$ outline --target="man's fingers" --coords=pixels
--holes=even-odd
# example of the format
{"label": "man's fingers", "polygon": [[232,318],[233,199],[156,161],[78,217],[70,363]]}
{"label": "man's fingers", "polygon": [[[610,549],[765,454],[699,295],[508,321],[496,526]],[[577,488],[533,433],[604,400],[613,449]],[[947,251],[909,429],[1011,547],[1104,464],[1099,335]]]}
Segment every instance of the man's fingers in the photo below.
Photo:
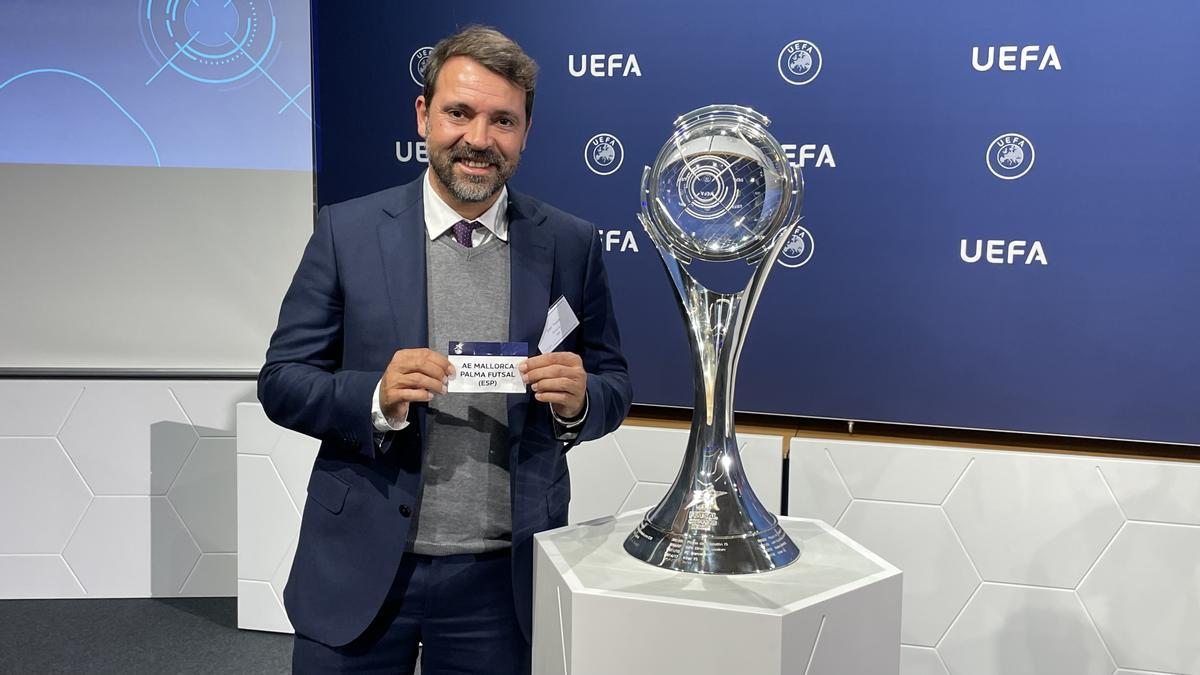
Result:
{"label": "man's fingers", "polygon": [[452,374],[453,370],[449,361],[445,356],[427,349],[397,350],[389,366],[389,370],[399,374],[415,372],[420,372],[434,379],[443,380]]}
{"label": "man's fingers", "polygon": [[388,389],[423,389],[435,393],[445,393],[446,387],[442,380],[431,377],[423,373],[410,373],[396,376],[388,385]]}
{"label": "man's fingers", "polygon": [[393,389],[392,393],[399,402],[427,402],[433,399],[434,394],[426,389],[405,388],[403,389]]}
{"label": "man's fingers", "polygon": [[527,359],[517,368],[522,372],[528,372],[540,368],[552,365],[582,366],[582,361],[581,357],[573,352],[550,352],[552,353],[538,355]]}
{"label": "man's fingers", "polygon": [[531,369],[524,373],[524,381],[531,384],[543,380],[551,378],[567,378],[578,379],[585,373],[581,367],[556,364],[552,364],[541,367]]}
{"label": "man's fingers", "polygon": [[549,391],[545,392],[537,392],[534,396],[537,401],[549,403],[567,404],[573,402],[573,397],[569,394],[564,392]]}
{"label": "man's fingers", "polygon": [[570,378],[561,377],[559,378],[549,378],[538,381],[532,384],[533,391],[538,392],[565,392],[575,394],[581,393],[583,389],[582,385],[578,380]]}

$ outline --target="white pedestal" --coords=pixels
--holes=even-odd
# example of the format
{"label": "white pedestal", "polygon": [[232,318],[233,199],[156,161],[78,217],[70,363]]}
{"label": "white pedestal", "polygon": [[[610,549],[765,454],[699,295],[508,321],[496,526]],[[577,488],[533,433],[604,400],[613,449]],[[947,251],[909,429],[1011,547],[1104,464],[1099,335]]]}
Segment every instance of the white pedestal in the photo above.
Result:
{"label": "white pedestal", "polygon": [[621,546],[643,515],[642,510],[536,534],[533,652],[533,675],[650,674],[687,673],[691,675],[713,674],[896,675],[899,670],[901,571],[819,520],[780,518],[786,530],[804,549],[800,560],[783,569],[754,575],[716,576],[669,572],[630,557]]}

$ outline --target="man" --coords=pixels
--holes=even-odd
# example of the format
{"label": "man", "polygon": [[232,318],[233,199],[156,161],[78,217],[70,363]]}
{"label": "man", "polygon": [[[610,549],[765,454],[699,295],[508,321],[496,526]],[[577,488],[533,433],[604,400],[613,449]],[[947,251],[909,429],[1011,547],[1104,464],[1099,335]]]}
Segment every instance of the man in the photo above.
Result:
{"label": "man", "polygon": [[[354,671],[412,672],[420,640],[423,674],[527,672],[529,665],[533,533],[565,524],[570,490],[565,453],[573,444],[605,435],[620,426],[632,398],[595,227],[505,186],[523,151],[531,122],[536,65],[515,43],[493,29],[470,28],[437,44],[428,62],[424,94],[415,100],[418,131],[427,141],[431,169],[413,183],[324,208],[286,297],[259,381],[259,396],[271,420],[322,440],[309,486],[299,541],[284,599],[295,630],[294,669],[299,672]],[[444,352],[451,341],[526,342],[533,355],[520,368],[530,392],[521,395],[445,393],[454,372]],[[563,297],[580,323],[553,352],[536,354],[550,306]]]}

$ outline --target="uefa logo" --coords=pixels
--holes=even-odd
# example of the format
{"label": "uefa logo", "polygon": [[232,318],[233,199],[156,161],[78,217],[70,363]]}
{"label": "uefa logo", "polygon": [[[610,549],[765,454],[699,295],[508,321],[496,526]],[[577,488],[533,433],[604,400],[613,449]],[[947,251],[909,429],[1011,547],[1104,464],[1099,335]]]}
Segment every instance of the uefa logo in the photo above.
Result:
{"label": "uefa logo", "polygon": [[780,74],[784,80],[793,85],[805,85],[813,81],[820,72],[822,65],[822,59],[820,51],[815,44],[807,40],[795,40],[784,47],[779,54],[777,66]]}
{"label": "uefa logo", "polygon": [[811,259],[814,249],[814,244],[811,233],[805,228],[798,224],[791,231],[778,259],[779,264],[791,268],[797,268],[803,266]]}
{"label": "uefa logo", "polygon": [[429,58],[433,50],[432,47],[427,46],[419,48],[415,51],[410,59],[410,76],[416,84],[423,87],[425,83],[424,77]]}
{"label": "uefa logo", "polygon": [[584,153],[586,165],[593,173],[603,176],[610,175],[619,169],[623,161],[623,147],[619,139],[611,134],[604,133],[593,136],[586,145]]}
{"label": "uefa logo", "polygon": [[1006,180],[1013,180],[1024,176],[1034,164],[1035,154],[1033,144],[1023,135],[1015,133],[1007,133],[999,136],[990,143],[987,151],[986,160],[988,168],[996,177]]}

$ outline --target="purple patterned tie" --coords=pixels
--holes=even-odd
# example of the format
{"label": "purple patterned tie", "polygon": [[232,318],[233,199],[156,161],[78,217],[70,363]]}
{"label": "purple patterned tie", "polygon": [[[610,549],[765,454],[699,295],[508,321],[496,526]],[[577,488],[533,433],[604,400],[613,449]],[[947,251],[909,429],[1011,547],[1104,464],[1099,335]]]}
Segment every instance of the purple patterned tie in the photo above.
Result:
{"label": "purple patterned tie", "polygon": [[467,248],[473,247],[472,234],[475,229],[481,226],[481,222],[462,220],[453,225],[452,229],[455,240],[461,245]]}

